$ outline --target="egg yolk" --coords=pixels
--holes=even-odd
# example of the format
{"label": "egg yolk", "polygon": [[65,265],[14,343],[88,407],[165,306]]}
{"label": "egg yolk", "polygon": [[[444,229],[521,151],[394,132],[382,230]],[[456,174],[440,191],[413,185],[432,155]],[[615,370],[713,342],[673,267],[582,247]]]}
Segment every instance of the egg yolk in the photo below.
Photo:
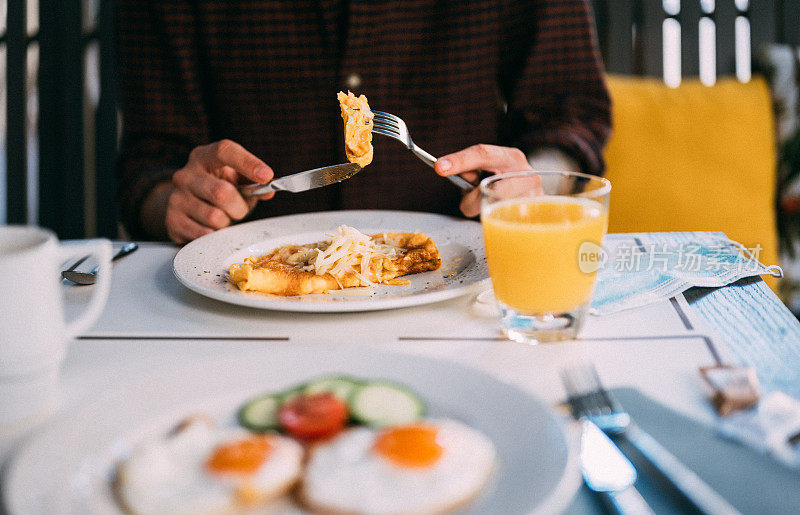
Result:
{"label": "egg yolk", "polygon": [[221,473],[254,474],[267,459],[271,450],[271,446],[267,437],[261,436],[255,436],[217,446],[213,453],[209,458],[206,465],[211,472]]}
{"label": "egg yolk", "polygon": [[392,428],[381,433],[377,438],[374,445],[375,451],[395,464],[404,467],[423,468],[432,466],[439,460],[443,452],[443,447],[437,443],[437,429],[432,426],[420,424],[411,425]]}

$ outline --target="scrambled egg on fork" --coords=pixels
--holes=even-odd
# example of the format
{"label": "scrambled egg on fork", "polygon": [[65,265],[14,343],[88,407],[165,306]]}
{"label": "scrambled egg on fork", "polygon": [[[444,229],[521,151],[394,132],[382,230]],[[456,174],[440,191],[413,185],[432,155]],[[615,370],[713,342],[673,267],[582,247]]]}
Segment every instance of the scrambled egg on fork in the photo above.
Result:
{"label": "scrambled egg on fork", "polygon": [[346,155],[349,161],[364,167],[371,163],[373,156],[372,138],[373,114],[369,107],[367,99],[364,95],[356,96],[348,90],[348,94],[339,91],[337,95],[340,105],[342,117],[344,121],[345,143]]}

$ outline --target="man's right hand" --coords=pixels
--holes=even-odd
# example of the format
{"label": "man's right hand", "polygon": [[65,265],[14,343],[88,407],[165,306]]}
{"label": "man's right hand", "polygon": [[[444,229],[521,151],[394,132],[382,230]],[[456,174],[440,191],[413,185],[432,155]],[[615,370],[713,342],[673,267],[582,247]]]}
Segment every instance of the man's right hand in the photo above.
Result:
{"label": "man's right hand", "polygon": [[171,191],[166,208],[165,225],[168,236],[177,243],[185,243],[216,230],[229,226],[233,221],[242,219],[249,213],[258,201],[271,198],[274,192],[257,197],[245,199],[238,191],[237,185],[245,182],[268,183],[273,177],[272,169],[237,143],[230,140],[222,140],[208,145],[196,147],[190,154],[187,164],[173,174]]}

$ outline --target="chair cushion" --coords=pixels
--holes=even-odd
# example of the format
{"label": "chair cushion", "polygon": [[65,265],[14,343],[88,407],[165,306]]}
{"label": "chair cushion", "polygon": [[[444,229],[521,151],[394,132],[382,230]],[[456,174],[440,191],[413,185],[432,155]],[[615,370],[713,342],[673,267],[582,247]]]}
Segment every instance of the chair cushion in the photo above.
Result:
{"label": "chair cushion", "polygon": [[606,150],[607,176],[612,184],[609,232],[688,231],[720,231],[749,248],[762,247],[757,259],[768,265],[778,263],[778,245],[775,208],[776,156],[772,110],[768,87],[763,79],[755,78],[746,84],[733,79],[721,79],[711,88],[696,80],[684,80],[678,88],[670,88],[659,79],[609,76],[608,83],[613,103],[613,133]]}

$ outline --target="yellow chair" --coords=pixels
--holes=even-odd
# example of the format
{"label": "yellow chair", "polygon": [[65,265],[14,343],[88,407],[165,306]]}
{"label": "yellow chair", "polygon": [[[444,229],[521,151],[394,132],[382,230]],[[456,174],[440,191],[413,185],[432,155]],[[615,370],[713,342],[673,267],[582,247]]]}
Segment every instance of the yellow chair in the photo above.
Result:
{"label": "yellow chair", "polygon": [[[775,199],[776,191],[776,156],[772,108],[768,87],[763,79],[756,78],[745,84],[733,79],[722,79],[709,88],[696,80],[685,80],[678,88],[669,88],[659,79],[610,76],[608,82],[613,104],[613,132],[606,151],[607,177],[612,184],[609,232],[690,231],[720,231],[749,248],[760,246],[759,260],[767,265],[778,264],[778,246]],[[776,280],[764,277],[770,286],[775,288]]]}

